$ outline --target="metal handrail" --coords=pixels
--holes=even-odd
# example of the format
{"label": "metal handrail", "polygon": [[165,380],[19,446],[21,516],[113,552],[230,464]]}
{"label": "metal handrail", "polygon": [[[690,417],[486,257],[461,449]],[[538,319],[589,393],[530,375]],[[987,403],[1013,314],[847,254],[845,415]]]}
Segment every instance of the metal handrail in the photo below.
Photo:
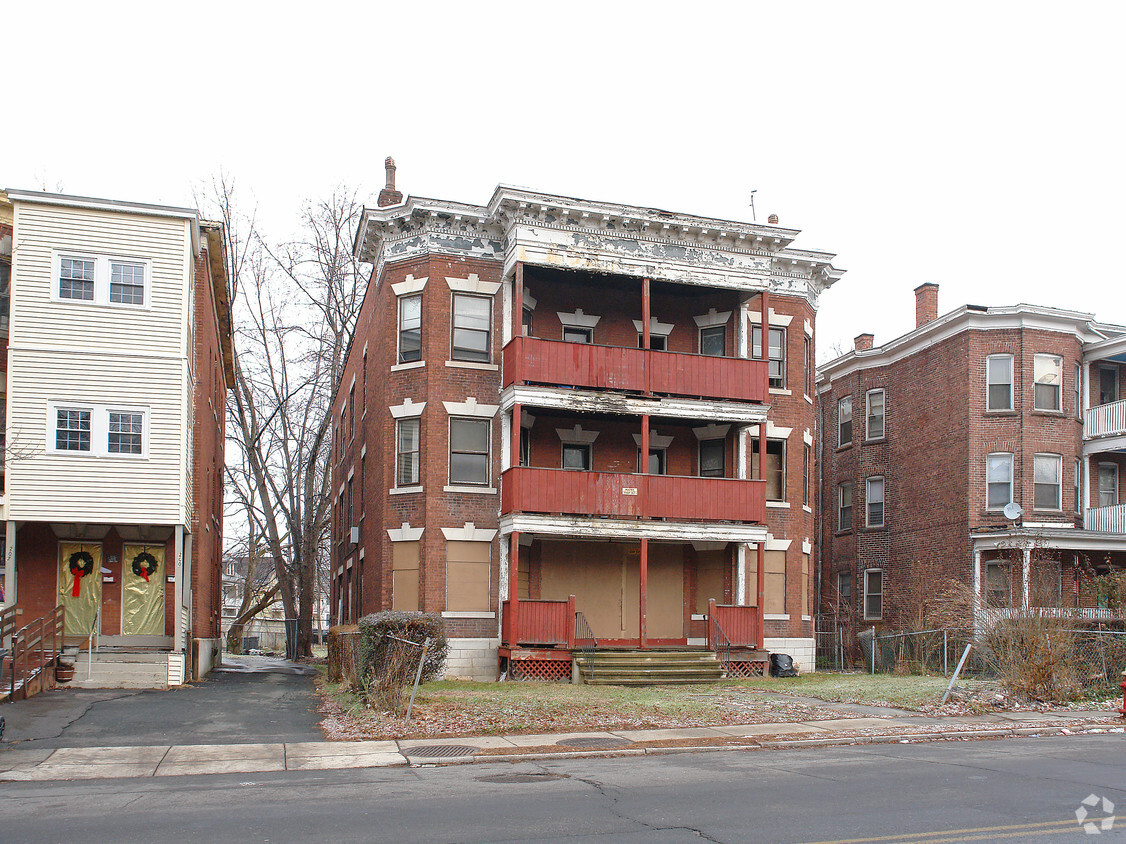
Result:
{"label": "metal handrail", "polygon": [[708,621],[707,636],[708,646],[715,654],[720,663],[725,676],[731,677],[731,642],[718,621],[714,616],[708,615]]}
{"label": "metal handrail", "polygon": [[[27,624],[12,636],[12,670],[10,699],[15,700],[17,675],[21,677],[25,685],[61,653],[63,637],[64,609],[60,604],[47,614]],[[32,654],[38,648],[38,660],[32,669]],[[49,649],[46,645],[49,637],[51,644]]]}
{"label": "metal handrail", "polygon": [[99,623],[101,607],[96,608],[94,617],[87,640],[88,680],[92,679],[92,671],[95,649],[100,652],[100,623]]}
{"label": "metal handrail", "polygon": [[575,648],[581,651],[589,670],[589,679],[594,680],[595,668],[594,658],[598,643],[584,614],[580,611],[575,612],[575,633],[574,642]]}

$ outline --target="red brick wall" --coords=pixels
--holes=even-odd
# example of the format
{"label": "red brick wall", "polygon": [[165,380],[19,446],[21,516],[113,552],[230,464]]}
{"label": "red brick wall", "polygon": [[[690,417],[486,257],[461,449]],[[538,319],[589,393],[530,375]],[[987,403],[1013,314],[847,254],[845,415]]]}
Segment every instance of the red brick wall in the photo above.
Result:
{"label": "red brick wall", "polygon": [[206,252],[202,251],[195,264],[195,296],[193,368],[195,379],[192,470],[194,511],[191,522],[193,541],[191,582],[193,610],[193,636],[211,639],[220,635],[222,596],[221,581],[223,542],[223,471],[225,460],[226,383],[223,369],[210,270]]}
{"label": "red brick wall", "polygon": [[[824,457],[822,485],[823,610],[835,599],[838,573],[853,573],[852,613],[862,617],[863,571],[868,568],[884,569],[884,625],[894,625],[918,602],[919,595],[953,578],[968,584],[972,578],[972,529],[1009,526],[1000,512],[986,510],[986,455],[1004,451],[1014,454],[1014,499],[1026,509],[1026,520],[1078,519],[1073,503],[1074,462],[1081,449],[1082,426],[1077,420],[1074,389],[1075,365],[1082,353],[1077,338],[1069,334],[1028,329],[967,330],[889,365],[865,369],[837,379],[820,396]],[[1041,352],[1063,356],[1062,413],[1033,411],[1033,355]],[[1038,512],[1033,506],[1033,455],[1050,452],[1062,456],[1062,511]],[[1014,355],[1014,410],[1010,413],[986,412],[986,356],[999,353]],[[865,392],[885,388],[886,437],[879,442],[865,443]],[[877,475],[885,477],[885,527],[865,528],[865,479]],[[837,531],[837,489],[844,480],[854,482],[853,528]],[[838,447],[838,399],[853,396],[853,444]]]}

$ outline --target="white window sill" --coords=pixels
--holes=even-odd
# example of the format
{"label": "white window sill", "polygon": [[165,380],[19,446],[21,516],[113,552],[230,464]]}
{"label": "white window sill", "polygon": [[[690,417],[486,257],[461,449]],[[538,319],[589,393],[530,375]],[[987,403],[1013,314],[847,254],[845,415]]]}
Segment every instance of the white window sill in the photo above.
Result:
{"label": "white window sill", "polygon": [[412,362],[392,365],[390,369],[391,372],[395,372],[425,367],[425,361],[416,361]]}
{"label": "white window sill", "polygon": [[812,405],[813,404],[813,400],[809,395],[805,395],[803,396],[805,400],[805,401]]}
{"label": "white window sill", "polygon": [[456,611],[443,611],[441,614],[443,618],[468,619],[495,619],[496,615],[495,612]]}
{"label": "white window sill", "polygon": [[790,509],[790,503],[785,501],[768,501],[764,503],[767,508],[776,509]]}
{"label": "white window sill", "polygon": [[698,614],[694,613],[690,615],[692,621],[701,621],[705,620],[707,616],[704,614]]}
{"label": "white window sill", "polygon": [[773,388],[769,388],[768,393],[772,395],[792,396],[792,391],[788,389]]}
{"label": "white window sill", "polygon": [[803,614],[801,618],[803,622],[804,621],[812,621],[812,616]]}
{"label": "white window sill", "polygon": [[807,513],[812,514],[812,508],[808,505],[803,505],[802,509]]}
{"label": "white window sill", "polygon": [[488,371],[499,371],[499,365],[495,364],[464,361],[459,361],[447,360],[444,366],[452,368],[461,368]]}
{"label": "white window sill", "polygon": [[786,621],[790,620],[790,615],[786,613],[779,614],[775,613],[766,613],[764,616],[764,620],[769,621]]}
{"label": "white window sill", "polygon": [[447,485],[442,489],[446,492],[477,494],[496,494],[497,490],[493,487],[482,487],[454,485]]}
{"label": "white window sill", "polygon": [[417,493],[423,492],[423,486],[419,485],[417,486],[409,486],[393,488],[389,490],[389,494],[394,495]]}

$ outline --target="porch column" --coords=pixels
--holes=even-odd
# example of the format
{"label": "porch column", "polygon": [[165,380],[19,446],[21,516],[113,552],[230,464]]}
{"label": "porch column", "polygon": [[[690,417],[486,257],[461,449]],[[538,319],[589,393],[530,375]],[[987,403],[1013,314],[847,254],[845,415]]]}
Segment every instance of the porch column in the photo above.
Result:
{"label": "porch column", "polygon": [[746,593],[746,567],[747,547],[745,543],[738,543],[736,550],[736,569],[735,602],[737,606],[747,606]]}
{"label": "porch column", "polygon": [[1083,518],[1083,529],[1090,529],[1086,522],[1087,512],[1091,505],[1090,486],[1091,488],[1090,457],[1089,453],[1082,456],[1082,469],[1083,475],[1081,483],[1083,512],[1080,514]]}
{"label": "porch column", "polygon": [[[761,294],[761,341],[760,348],[761,360],[769,362],[769,293],[764,289]],[[759,458],[756,479],[761,480],[765,479],[766,454],[767,444],[766,440],[767,422],[759,424],[759,442],[758,446]]]}
{"label": "porch column", "polygon": [[175,577],[174,590],[174,611],[175,615],[173,620],[174,638],[174,651],[183,652],[185,647],[185,632],[182,625],[184,596],[183,541],[184,532],[182,525],[176,525],[174,529],[174,536],[173,551],[174,557],[172,569]]}
{"label": "porch column", "polygon": [[510,613],[510,629],[506,634],[510,648],[518,646],[517,632],[518,628],[519,596],[518,578],[519,566],[519,542],[520,534],[517,530],[510,533],[509,558],[509,591]]}
{"label": "porch column", "polygon": [[520,466],[521,421],[522,405],[518,402],[513,405],[512,411],[511,432],[511,437],[510,468]]}
{"label": "porch column", "polygon": [[1022,551],[1022,609],[1028,610],[1030,602],[1030,578],[1031,548],[1026,547]]}
{"label": "porch column", "polygon": [[640,610],[639,621],[640,647],[643,649],[647,647],[647,572],[648,538],[640,538]]}
{"label": "porch column", "polygon": [[757,544],[757,604],[760,628],[765,636],[765,604],[764,600],[765,588],[765,542],[761,542]]}
{"label": "porch column", "polygon": [[[523,353],[518,341],[523,335],[523,262],[518,261],[515,266],[515,274],[513,288],[513,314],[512,339],[518,344],[514,346],[514,358],[512,365],[513,384],[518,385],[522,384],[521,374]],[[519,348],[520,352],[515,352]]]}
{"label": "porch column", "polygon": [[650,349],[651,338],[650,337],[651,306],[650,289],[650,278],[644,278],[642,285],[642,326],[643,348],[647,350]]}
{"label": "porch column", "polygon": [[982,592],[982,551],[975,549],[973,553],[973,584],[974,602],[973,613],[975,631],[978,627],[980,618],[984,604]]}
{"label": "porch column", "polygon": [[5,563],[4,592],[5,599],[3,603],[5,607],[14,606],[17,602],[16,542],[16,523],[12,520],[7,520],[6,526]]}

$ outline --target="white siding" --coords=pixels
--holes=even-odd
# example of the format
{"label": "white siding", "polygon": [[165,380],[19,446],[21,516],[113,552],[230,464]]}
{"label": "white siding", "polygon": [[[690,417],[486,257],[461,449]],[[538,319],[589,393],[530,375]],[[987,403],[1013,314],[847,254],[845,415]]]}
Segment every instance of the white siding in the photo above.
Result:
{"label": "white siding", "polygon": [[[12,456],[7,473],[9,517],[18,520],[73,521],[148,524],[187,524],[191,497],[187,488],[188,462],[187,305],[192,257],[190,224],[185,220],[27,204],[17,203],[8,384],[8,439],[20,455]],[[55,420],[47,415],[50,402],[148,407],[148,450],[144,457],[51,453]],[[54,257],[60,252],[143,259],[151,266],[149,303],[143,308],[52,300]]]}

